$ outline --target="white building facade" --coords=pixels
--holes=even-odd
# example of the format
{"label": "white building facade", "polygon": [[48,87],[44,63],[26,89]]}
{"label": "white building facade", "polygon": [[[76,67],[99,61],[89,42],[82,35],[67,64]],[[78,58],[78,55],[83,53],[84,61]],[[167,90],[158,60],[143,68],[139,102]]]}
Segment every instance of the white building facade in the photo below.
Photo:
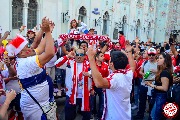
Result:
{"label": "white building facade", "polygon": [[[80,20],[87,24],[88,28],[94,28],[98,35],[108,35],[115,42],[118,38],[118,31],[123,31],[127,39],[131,41],[138,37],[142,41],[146,41],[149,39],[156,42],[162,42],[167,41],[169,37],[173,30],[177,30],[175,34],[179,39],[178,31],[180,28],[180,1],[176,0],[0,0],[0,14],[1,18],[0,21],[0,25],[4,32],[8,30],[12,30],[10,38],[13,38],[17,32],[21,25],[27,26],[23,34],[25,35],[27,29],[33,29],[33,27],[40,24],[43,17],[46,16],[55,22],[55,28],[53,32],[53,36],[56,40],[61,33],[67,33],[70,26],[70,21],[73,19]],[[177,7],[171,7],[175,5]]]}

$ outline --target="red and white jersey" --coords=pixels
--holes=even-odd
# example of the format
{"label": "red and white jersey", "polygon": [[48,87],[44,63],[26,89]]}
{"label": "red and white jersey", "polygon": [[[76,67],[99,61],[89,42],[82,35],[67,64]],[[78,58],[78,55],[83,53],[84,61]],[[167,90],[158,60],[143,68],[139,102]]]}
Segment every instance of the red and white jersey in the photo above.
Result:
{"label": "red and white jersey", "polygon": [[103,116],[103,120],[131,120],[131,108],[130,99],[130,95],[132,88],[132,84],[133,74],[132,70],[118,70],[116,71],[115,71],[107,77],[108,83],[109,81],[109,89],[106,89],[105,94],[105,102]]}
{"label": "red and white jersey", "polygon": [[78,63],[73,59],[68,59],[67,56],[65,56],[60,58],[55,62],[56,67],[67,70],[66,71],[66,76],[65,80],[66,86],[66,95],[70,97],[70,103],[72,104],[76,104],[76,98],[82,98],[82,103],[81,110],[84,111],[90,111],[90,106],[89,106],[90,101],[89,100],[90,92],[92,84],[92,79],[88,77],[83,76],[82,72],[88,72],[90,71],[89,66],[89,62],[85,60],[83,63]]}

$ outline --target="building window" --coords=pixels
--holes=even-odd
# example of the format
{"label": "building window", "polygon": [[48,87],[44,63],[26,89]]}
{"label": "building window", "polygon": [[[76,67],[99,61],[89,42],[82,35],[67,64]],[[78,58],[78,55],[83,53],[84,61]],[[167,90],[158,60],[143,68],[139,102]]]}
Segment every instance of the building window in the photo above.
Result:
{"label": "building window", "polygon": [[12,28],[15,29],[19,29],[23,24],[23,1],[21,0],[13,0],[12,3]]}
{"label": "building window", "polygon": [[37,1],[35,0],[29,0],[28,9],[28,16],[27,23],[28,21],[27,26],[27,28],[30,29],[34,28],[37,24]]}
{"label": "building window", "polygon": [[78,20],[82,20],[80,21],[85,22],[86,13],[87,13],[86,9],[83,5],[79,10],[79,13]]}
{"label": "building window", "polygon": [[108,25],[109,17],[109,13],[106,11],[103,16],[103,29],[102,34],[105,35],[103,34],[108,34]]}
{"label": "building window", "polygon": [[140,4],[141,2],[141,0],[138,0],[137,3]]}
{"label": "building window", "polygon": [[118,40],[118,29],[116,28],[114,28],[113,34],[113,38],[114,40]]}
{"label": "building window", "polygon": [[152,4],[152,0],[150,0],[149,3],[149,7],[150,9],[153,5]]}
{"label": "building window", "polygon": [[140,25],[140,19],[137,20],[136,29],[136,37],[140,38],[140,27],[141,23]]}
{"label": "building window", "polygon": [[150,39],[151,37],[151,23],[149,21],[148,26],[147,35],[147,39]]}
{"label": "building window", "polygon": [[125,36],[126,36],[126,32],[127,24],[127,18],[124,14],[122,21],[123,25],[122,23],[122,30]]}

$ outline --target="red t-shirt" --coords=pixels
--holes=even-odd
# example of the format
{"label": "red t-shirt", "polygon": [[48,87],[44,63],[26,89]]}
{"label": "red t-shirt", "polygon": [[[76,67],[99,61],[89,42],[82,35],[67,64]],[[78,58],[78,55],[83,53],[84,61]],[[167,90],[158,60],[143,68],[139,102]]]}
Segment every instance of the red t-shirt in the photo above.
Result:
{"label": "red t-shirt", "polygon": [[109,67],[107,63],[103,62],[102,62],[101,66],[96,65],[103,78],[106,77],[108,77],[109,73]]}
{"label": "red t-shirt", "polygon": [[125,37],[124,36],[120,36],[119,39],[119,44],[121,45],[121,49],[125,49]]}
{"label": "red t-shirt", "polygon": [[171,57],[173,66],[176,66],[176,60],[174,56]]}

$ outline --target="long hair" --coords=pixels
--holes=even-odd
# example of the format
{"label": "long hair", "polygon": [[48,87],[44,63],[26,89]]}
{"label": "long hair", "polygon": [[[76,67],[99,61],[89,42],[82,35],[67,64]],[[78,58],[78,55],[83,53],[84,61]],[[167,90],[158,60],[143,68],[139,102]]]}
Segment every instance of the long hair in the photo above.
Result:
{"label": "long hair", "polygon": [[[167,53],[163,53],[159,54],[162,55],[164,59],[164,61],[163,65],[159,66],[158,67],[158,68],[155,80],[160,83],[161,83],[160,75],[163,70],[165,70],[169,73],[171,78],[172,78],[173,69],[171,56]],[[170,86],[172,84],[170,81]]]}
{"label": "long hair", "polygon": [[76,23],[76,29],[78,27],[78,23],[74,18],[70,23],[70,29],[74,28],[72,26],[72,22],[75,21]]}

